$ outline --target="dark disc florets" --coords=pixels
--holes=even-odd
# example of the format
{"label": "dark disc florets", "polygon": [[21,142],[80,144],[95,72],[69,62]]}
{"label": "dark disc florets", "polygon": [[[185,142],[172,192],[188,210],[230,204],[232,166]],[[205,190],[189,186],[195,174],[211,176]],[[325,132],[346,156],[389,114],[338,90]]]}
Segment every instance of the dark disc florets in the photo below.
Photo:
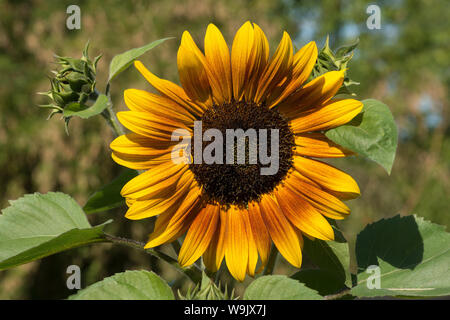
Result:
{"label": "dark disc florets", "polygon": [[[202,118],[202,137],[207,129],[218,129],[223,135],[223,164],[191,163],[190,168],[194,175],[196,180],[203,189],[205,195],[209,202],[223,206],[236,205],[245,208],[249,202],[258,201],[262,195],[273,191],[283,180],[292,166],[292,158],[295,145],[294,136],[287,120],[275,109],[270,109],[264,105],[260,105],[243,101],[233,102],[213,106],[205,112]],[[279,148],[278,169],[276,173],[267,175],[261,175],[261,168],[267,167],[267,164],[262,164],[258,156],[257,164],[249,162],[249,142],[246,140],[245,155],[245,163],[238,163],[226,164],[226,129],[244,129],[242,130],[254,129],[258,132],[262,129],[266,129],[268,142],[266,146],[268,155],[272,155],[271,134],[271,129],[278,129],[278,144]],[[257,145],[258,153],[262,145],[258,138]],[[203,141],[203,149],[212,142]],[[191,150],[193,155],[195,151],[192,143]],[[235,147],[238,141],[234,140]],[[238,153],[235,148],[234,155]]]}

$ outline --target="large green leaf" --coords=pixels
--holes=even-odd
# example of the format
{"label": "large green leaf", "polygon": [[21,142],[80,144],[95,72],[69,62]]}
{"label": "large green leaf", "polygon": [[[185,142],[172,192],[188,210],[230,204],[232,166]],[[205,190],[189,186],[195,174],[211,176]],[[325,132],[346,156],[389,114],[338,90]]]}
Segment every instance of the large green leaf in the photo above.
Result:
{"label": "large green leaf", "polygon": [[109,102],[107,96],[103,94],[100,94],[95,102],[92,106],[88,106],[82,105],[78,103],[74,103],[70,104],[64,108],[63,114],[65,117],[76,116],[81,118],[86,119],[99,114],[107,107]]}
{"label": "large green leaf", "polygon": [[62,193],[52,193],[42,194],[37,193],[28,195],[11,202],[11,206],[3,210],[0,216],[0,270],[16,266],[65,250],[91,243],[104,241],[102,229],[104,225],[93,227],[88,222],[84,213],[78,204],[69,196]]}
{"label": "large green leaf", "polygon": [[390,174],[394,162],[397,145],[397,127],[389,108],[384,104],[374,99],[368,99],[363,101],[364,107],[362,112],[353,119],[350,123],[327,131],[326,136],[333,141],[338,144],[370,159],[378,163]]}
{"label": "large green leaf", "polygon": [[[445,232],[445,227],[426,221],[422,218],[414,216],[400,217],[396,216],[389,219],[384,219],[367,226],[357,237],[356,248],[356,254],[359,272],[358,277],[358,284],[350,291],[353,295],[361,297],[388,296],[437,296],[450,295],[450,233]],[[380,276],[380,288],[369,289],[368,283],[373,287],[374,281],[370,278],[375,273],[366,273],[367,268],[372,265],[379,266]]]}
{"label": "large green leaf", "polygon": [[313,300],[324,299],[316,291],[309,288],[297,281],[282,275],[271,275],[269,276],[262,276],[251,283],[246,290],[244,294],[244,299],[249,300]]}
{"label": "large green leaf", "polygon": [[351,275],[349,269],[350,260],[349,255],[349,248],[347,242],[327,241],[323,241],[318,239],[312,240],[304,237],[304,246],[303,251],[305,256],[316,268],[302,269],[298,272],[294,274],[291,278],[296,279],[310,288],[318,291],[322,295],[334,294],[348,287],[351,287]]}
{"label": "large green leaf", "polygon": [[335,294],[347,289],[341,279],[333,273],[328,270],[318,269],[307,269],[303,268],[295,274],[290,277],[300,282],[309,288],[316,290],[319,294],[323,296]]}
{"label": "large green leaf", "polygon": [[133,62],[137,58],[158,45],[171,38],[162,38],[164,39],[157,40],[153,42],[143,46],[139,48],[135,48],[115,56],[112,60],[110,64],[109,71],[109,76],[108,83],[115,77],[129,67]]}
{"label": "large green leaf", "polygon": [[72,300],[174,300],[174,296],[172,290],[162,279],[152,272],[141,270],[143,271],[126,271],[104,279],[88,287],[69,297]]}
{"label": "large green leaf", "polygon": [[137,171],[130,169],[126,169],[115,179],[110,183],[106,185],[102,188],[93,194],[88,200],[83,209],[87,214],[108,210],[124,205],[125,201],[120,192],[123,186],[130,180],[138,175]]}

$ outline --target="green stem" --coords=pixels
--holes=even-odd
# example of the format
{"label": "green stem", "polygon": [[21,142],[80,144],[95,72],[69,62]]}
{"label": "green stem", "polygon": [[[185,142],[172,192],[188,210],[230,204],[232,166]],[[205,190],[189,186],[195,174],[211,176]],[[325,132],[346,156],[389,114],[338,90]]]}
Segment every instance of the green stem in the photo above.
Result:
{"label": "green stem", "polygon": [[[118,120],[116,115],[113,109],[113,105],[110,94],[110,85],[108,82],[106,90],[106,95],[108,98],[108,104],[106,109],[101,113],[117,137],[118,136],[126,134],[122,126]],[[98,97],[100,93],[96,90],[91,94],[90,99],[95,102]]]}
{"label": "green stem", "polygon": [[263,273],[263,275],[271,275],[273,272],[277,257],[278,251],[274,245],[272,244],[271,250],[269,256],[268,262],[265,269]]}
{"label": "green stem", "polygon": [[116,136],[120,136],[125,134],[125,132],[123,128],[119,122],[114,111],[113,110],[111,101],[109,99],[108,106],[102,113],[103,117],[105,118],[112,129]]}
{"label": "green stem", "polygon": [[145,251],[145,252],[154,256],[173,266],[175,268],[180,272],[185,275],[191,280],[195,283],[199,283],[202,278],[202,274],[200,270],[194,265],[186,268],[182,268],[178,263],[178,261],[174,258],[156,249],[144,249],[145,244],[141,242],[135,240],[114,236],[109,234],[105,234],[105,239],[109,242],[126,246]]}
{"label": "green stem", "polygon": [[336,300],[341,298],[347,295],[351,295],[351,289],[347,288],[345,288],[340,292],[336,294],[333,294],[325,296],[325,300]]}

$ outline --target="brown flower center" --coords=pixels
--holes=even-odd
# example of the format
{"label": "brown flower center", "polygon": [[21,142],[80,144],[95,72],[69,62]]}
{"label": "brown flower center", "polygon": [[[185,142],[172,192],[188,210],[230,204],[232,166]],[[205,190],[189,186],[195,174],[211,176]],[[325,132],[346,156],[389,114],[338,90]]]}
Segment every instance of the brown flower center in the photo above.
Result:
{"label": "brown flower center", "polygon": [[[205,112],[202,118],[202,138],[208,129],[217,129],[223,138],[222,147],[223,152],[216,154],[216,150],[212,151],[211,155],[220,160],[210,164],[203,162],[190,164],[190,169],[194,174],[196,180],[203,189],[205,195],[209,202],[223,206],[236,205],[245,208],[249,202],[258,201],[262,195],[273,191],[285,177],[292,166],[293,151],[295,146],[294,135],[287,120],[275,109],[270,109],[264,105],[259,105],[242,101],[234,102],[214,105]],[[216,140],[212,137],[210,141],[202,141],[202,151],[206,151],[206,147]],[[239,138],[233,136],[230,143],[230,133],[238,133],[238,129],[245,134]],[[196,152],[193,142],[191,147],[192,155]],[[241,152],[245,145],[245,155]]]}

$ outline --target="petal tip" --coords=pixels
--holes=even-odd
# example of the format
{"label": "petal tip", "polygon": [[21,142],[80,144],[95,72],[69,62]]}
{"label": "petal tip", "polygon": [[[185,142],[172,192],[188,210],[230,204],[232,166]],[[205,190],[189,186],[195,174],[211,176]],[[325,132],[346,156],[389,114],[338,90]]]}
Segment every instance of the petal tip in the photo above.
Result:
{"label": "petal tip", "polygon": [[140,60],[136,60],[134,61],[134,65],[139,71],[139,69],[144,67],[145,68],[143,64]]}

